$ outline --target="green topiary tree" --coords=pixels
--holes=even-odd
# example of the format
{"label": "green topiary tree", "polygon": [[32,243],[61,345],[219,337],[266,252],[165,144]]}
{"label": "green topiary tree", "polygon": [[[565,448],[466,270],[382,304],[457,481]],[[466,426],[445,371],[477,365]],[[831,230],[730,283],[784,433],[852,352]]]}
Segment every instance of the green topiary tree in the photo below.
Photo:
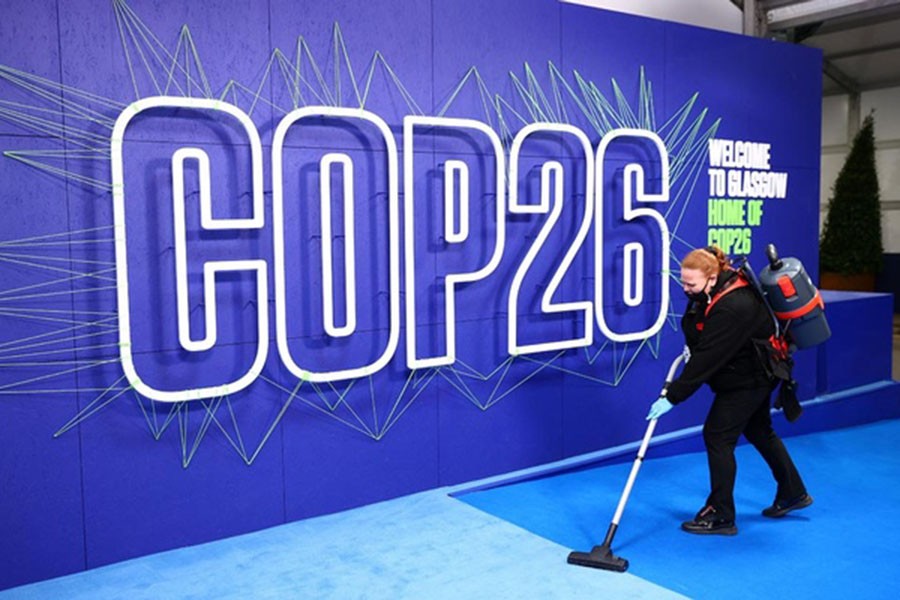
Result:
{"label": "green topiary tree", "polygon": [[837,177],[833,190],[833,195],[828,202],[827,212],[820,244],[820,267],[822,272],[832,272],[844,275],[875,274],[881,270],[883,253],[880,198],[875,159],[874,119],[871,112],[864,120],[861,128],[854,138],[849,154]]}

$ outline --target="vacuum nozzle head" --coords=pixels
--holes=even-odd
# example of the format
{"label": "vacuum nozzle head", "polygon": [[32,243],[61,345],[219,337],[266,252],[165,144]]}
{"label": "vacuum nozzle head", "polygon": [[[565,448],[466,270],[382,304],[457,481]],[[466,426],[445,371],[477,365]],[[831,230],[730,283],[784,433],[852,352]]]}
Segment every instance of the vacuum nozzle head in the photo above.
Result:
{"label": "vacuum nozzle head", "polygon": [[597,545],[589,553],[573,551],[568,556],[567,562],[571,564],[613,571],[620,572],[625,572],[628,568],[629,564],[626,559],[613,555],[609,546],[605,545]]}

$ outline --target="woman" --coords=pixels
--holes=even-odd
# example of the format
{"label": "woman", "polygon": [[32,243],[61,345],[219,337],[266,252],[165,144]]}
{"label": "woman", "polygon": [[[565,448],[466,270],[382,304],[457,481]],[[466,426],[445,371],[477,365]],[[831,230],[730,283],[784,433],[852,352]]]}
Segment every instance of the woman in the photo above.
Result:
{"label": "woman", "polygon": [[773,322],[763,302],[740,274],[730,267],[730,261],[718,247],[712,247],[690,251],[681,264],[681,282],[689,302],[682,321],[682,328],[691,357],[678,377],[669,384],[666,395],[652,404],[647,419],[658,418],[689,397],[705,382],[716,394],[702,430],[709,463],[711,490],[705,505],[692,520],[682,523],[682,529],[690,533],[733,535],[737,533],[733,495],[736,471],[734,449],[742,433],[769,465],[778,484],[774,502],[761,514],[775,518],[782,517],[791,511],[808,506],[813,503],[783,443],[772,428],[769,401],[773,386],[757,353],[753,340],[767,340],[774,332]]}

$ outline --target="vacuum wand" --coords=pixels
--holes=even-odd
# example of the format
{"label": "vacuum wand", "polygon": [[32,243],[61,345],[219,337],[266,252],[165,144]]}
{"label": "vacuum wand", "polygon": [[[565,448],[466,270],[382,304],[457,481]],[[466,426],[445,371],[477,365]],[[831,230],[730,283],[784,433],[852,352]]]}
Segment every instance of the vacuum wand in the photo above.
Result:
{"label": "vacuum wand", "polygon": [[[657,423],[657,419],[651,419],[648,425],[615,512],[603,542],[595,547],[589,552],[583,552],[573,551],[568,555],[567,562],[571,564],[621,572],[625,572],[630,564],[626,559],[614,555],[612,551],[612,543],[622,515],[651,439]],[[684,355],[679,355],[671,364],[666,380],[666,388],[674,377],[675,372],[680,364],[685,359]]]}

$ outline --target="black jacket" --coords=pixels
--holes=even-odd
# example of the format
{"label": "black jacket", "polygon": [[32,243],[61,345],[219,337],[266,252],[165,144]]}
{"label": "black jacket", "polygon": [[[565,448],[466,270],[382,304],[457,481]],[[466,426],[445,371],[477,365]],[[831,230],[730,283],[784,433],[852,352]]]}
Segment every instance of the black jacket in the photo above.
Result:
{"label": "black jacket", "polygon": [[[675,405],[688,398],[705,382],[716,393],[771,385],[753,340],[767,340],[774,332],[774,324],[768,310],[751,286],[732,290],[718,298],[706,316],[707,301],[689,303],[681,323],[686,342],[691,352],[691,357],[680,374],[668,387],[667,399]],[[729,270],[721,273],[710,295],[714,298],[738,280],[737,271]]]}

